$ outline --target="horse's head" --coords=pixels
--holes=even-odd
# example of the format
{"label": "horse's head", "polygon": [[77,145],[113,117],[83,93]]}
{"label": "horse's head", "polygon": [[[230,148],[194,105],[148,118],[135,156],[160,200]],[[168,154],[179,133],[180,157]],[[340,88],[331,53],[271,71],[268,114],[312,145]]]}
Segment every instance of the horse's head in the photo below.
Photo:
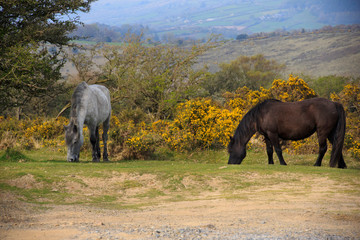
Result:
{"label": "horse's head", "polygon": [[67,161],[72,162],[77,162],[79,161],[80,149],[83,144],[84,141],[83,136],[81,133],[78,125],[72,121],[66,126],[64,126],[65,132],[65,139],[67,147]]}
{"label": "horse's head", "polygon": [[233,137],[230,137],[230,142],[228,146],[228,151],[230,155],[229,158],[228,164],[241,164],[242,160],[246,157],[246,144],[241,144],[240,141],[236,141]]}

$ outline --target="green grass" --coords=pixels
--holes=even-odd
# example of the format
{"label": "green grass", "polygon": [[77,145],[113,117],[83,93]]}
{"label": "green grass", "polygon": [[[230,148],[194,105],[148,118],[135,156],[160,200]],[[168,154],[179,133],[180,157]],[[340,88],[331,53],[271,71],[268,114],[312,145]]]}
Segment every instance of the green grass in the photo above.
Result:
{"label": "green grass", "polygon": [[12,149],[9,148],[0,155],[0,161],[5,162],[18,162],[31,161],[31,158],[30,158],[26,156],[22,153],[19,151]]}
{"label": "green grass", "polygon": [[[0,156],[10,156],[0,158],[0,191],[14,194],[19,200],[42,205],[51,204],[85,204],[119,209],[128,208],[135,208],[157,204],[161,202],[221,198],[226,199],[246,199],[259,192],[270,195],[282,193],[293,195],[306,194],[319,179],[327,178],[338,186],[345,185],[346,189],[341,189],[341,193],[350,196],[360,196],[360,163],[348,157],[346,159],[349,169],[340,169],[327,167],[329,155],[324,158],[324,167],[313,167],[316,155],[284,155],[289,166],[280,166],[275,156],[275,165],[268,165],[266,154],[262,151],[250,151],[241,165],[227,165],[227,151],[205,151],[190,153],[166,153],[161,159],[160,154],[155,156],[155,160],[141,161],[128,161],[104,163],[92,163],[90,154],[82,154],[83,157],[79,163],[68,163],[64,154],[47,149],[37,151],[27,151],[10,154],[6,152],[0,152]],[[270,188],[278,185],[278,189]],[[303,183],[301,179],[308,179]]]}

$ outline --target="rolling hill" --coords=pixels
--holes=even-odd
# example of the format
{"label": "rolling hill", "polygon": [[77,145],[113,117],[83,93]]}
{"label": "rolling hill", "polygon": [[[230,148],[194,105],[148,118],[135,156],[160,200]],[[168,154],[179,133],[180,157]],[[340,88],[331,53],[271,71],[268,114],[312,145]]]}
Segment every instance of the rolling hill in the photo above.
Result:
{"label": "rolling hill", "polygon": [[285,75],[292,73],[302,75],[302,74],[319,77],[320,76],[334,75],[356,77],[360,77],[360,31],[349,31],[327,32],[312,32],[295,34],[287,36],[277,36],[265,38],[249,39],[245,41],[232,40],[222,46],[211,51],[201,57],[198,66],[205,64],[209,66],[211,71],[214,72],[218,70],[218,64],[224,62],[229,62],[241,55],[250,56],[258,54],[263,54],[266,58],[275,60],[286,65]]}
{"label": "rolling hill", "polygon": [[80,14],[82,21],[88,24],[96,22],[113,26],[120,26],[126,24],[142,24],[156,30],[159,35],[169,34],[178,37],[202,38],[206,36],[210,33],[221,33],[227,37],[233,38],[240,33],[270,32],[279,29],[288,31],[301,28],[308,29],[313,29],[320,28],[326,25],[353,24],[360,23],[360,2],[356,0],[306,0],[302,1],[294,0],[225,0],[221,1],[213,0],[201,0],[197,1],[181,0],[135,0],[129,1],[107,0],[100,0],[92,4],[92,10],[87,14]]}
{"label": "rolling hill", "polygon": [[[354,30],[346,30],[330,32],[309,32],[294,34],[287,36],[276,36],[264,38],[250,38],[244,41],[231,40],[220,46],[208,52],[199,58],[195,68],[201,68],[206,64],[209,68],[211,72],[215,72],[219,69],[217,64],[231,61],[242,55],[251,56],[258,54],[263,54],[266,58],[275,60],[286,65],[286,70],[284,71],[285,79],[288,74],[305,75],[316,77],[332,75],[356,77],[360,77],[360,29],[355,28]],[[72,64],[68,62],[63,70],[63,75],[74,75],[76,72]],[[104,63],[105,59],[99,56],[96,60],[98,64]]]}

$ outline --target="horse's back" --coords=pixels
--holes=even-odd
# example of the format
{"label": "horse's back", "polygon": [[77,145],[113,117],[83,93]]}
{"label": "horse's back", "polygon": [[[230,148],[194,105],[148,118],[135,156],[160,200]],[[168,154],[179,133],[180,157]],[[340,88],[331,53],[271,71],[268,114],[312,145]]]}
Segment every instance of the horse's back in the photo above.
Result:
{"label": "horse's back", "polygon": [[286,117],[292,119],[305,120],[302,118],[305,118],[316,121],[320,121],[324,119],[324,117],[333,117],[337,116],[336,103],[326,99],[322,98],[314,98],[308,99],[302,101],[294,102],[272,102],[270,107],[272,113],[282,118]]}
{"label": "horse's back", "polygon": [[110,93],[108,89],[104,86],[100,85],[93,84],[95,85],[87,85],[87,90],[85,94],[84,92],[84,98],[87,103],[87,109],[86,114],[85,121],[86,125],[91,123],[97,125],[105,121],[106,120],[108,120],[111,114],[111,106]]}
{"label": "horse's back", "polygon": [[93,85],[89,85],[89,87],[93,92],[98,97],[100,101],[105,101],[105,100],[110,103],[110,93],[108,89],[104,86],[95,84]]}
{"label": "horse's back", "polygon": [[314,98],[296,102],[279,102],[277,101],[269,102],[264,106],[263,113],[259,126],[263,132],[269,131],[278,132],[281,138],[295,140],[302,139],[310,136],[316,131],[327,131],[327,129],[332,129],[337,122],[338,116],[335,103],[326,99],[320,98]]}
{"label": "horse's back", "polygon": [[313,99],[309,99],[294,103],[299,105],[301,109],[299,110],[301,114],[309,115],[306,117],[311,117],[316,121],[317,125],[322,125],[330,122],[334,119],[337,120],[338,116],[337,108],[336,107],[336,103],[324,98],[311,98]]}
{"label": "horse's back", "polygon": [[110,93],[109,91],[105,86],[93,84],[95,85],[89,85],[89,87],[94,95],[94,97],[92,98],[96,99],[97,103],[97,107],[103,109],[108,111],[106,112],[111,112]]}

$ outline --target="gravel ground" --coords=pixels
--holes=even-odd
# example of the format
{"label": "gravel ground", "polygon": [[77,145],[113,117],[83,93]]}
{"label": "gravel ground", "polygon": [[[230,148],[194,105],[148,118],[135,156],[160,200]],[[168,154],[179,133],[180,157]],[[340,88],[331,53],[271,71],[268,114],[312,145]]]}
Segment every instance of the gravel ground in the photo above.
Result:
{"label": "gravel ground", "polygon": [[[90,240],[97,239],[118,240],[125,239],[141,239],[145,240],[160,239],[198,240],[205,239],[218,240],[253,239],[298,239],[302,240],[327,239],[337,240],[344,239],[358,239],[355,237],[350,237],[328,234],[322,231],[314,232],[308,232],[288,231],[281,234],[255,233],[249,233],[241,229],[236,228],[218,229],[213,225],[193,227],[175,228],[170,226],[152,227],[135,227],[133,228],[117,226],[116,228],[107,228],[106,226],[96,227],[85,225],[76,227],[77,233],[71,236],[67,236],[63,238],[59,237],[55,237],[55,239],[86,239]],[[38,229],[34,228],[21,228],[25,234],[30,229],[34,231],[45,232],[48,230],[42,228]],[[12,227],[7,227],[6,229],[0,228],[3,231],[11,231]],[[59,232],[67,230],[69,228],[57,228]],[[5,239],[11,239],[13,238],[5,235]],[[23,234],[23,239],[28,239]],[[22,232],[18,228],[17,231]],[[32,240],[36,238],[28,238]],[[68,230],[73,232],[73,229]]]}
{"label": "gravel ground", "polygon": [[[205,239],[220,240],[224,239],[228,240],[243,239],[299,239],[303,240],[312,239],[334,239],[332,240],[341,239],[351,239],[351,237],[346,237],[318,232],[294,232],[290,231],[280,236],[262,233],[247,233],[239,229],[225,229],[227,230],[217,229],[214,225],[202,226],[194,228],[187,227],[185,228],[173,228],[169,226],[165,226],[158,228],[140,228],[142,227],[131,229],[124,228],[112,229],[95,229],[84,226],[82,230],[92,235],[96,235],[97,239],[109,239],[114,240],[123,239],[123,237],[116,237],[126,234],[129,236],[133,235],[136,236],[144,236],[137,238],[146,240],[155,239],[173,239],[186,240],[190,239],[195,240]],[[73,239],[81,239],[83,238],[75,236]],[[93,239],[92,237],[87,239]]]}
{"label": "gravel ground", "polygon": [[142,239],[146,240],[155,239],[223,239],[331,239],[360,239],[360,222],[357,216],[344,218],[343,215],[319,214],[323,209],[302,212],[301,207],[294,209],[292,204],[278,208],[256,203],[256,206],[249,206],[248,202],[235,205],[237,201],[225,200],[214,200],[204,201],[198,201],[170,203],[158,206],[136,210],[110,210],[80,206],[50,206],[45,210],[32,210],[30,206],[22,205],[10,212],[8,208],[1,214],[9,216],[0,222],[0,239],[54,239],[87,239],[91,240],[98,239],[107,239],[111,240],[124,239]]}

